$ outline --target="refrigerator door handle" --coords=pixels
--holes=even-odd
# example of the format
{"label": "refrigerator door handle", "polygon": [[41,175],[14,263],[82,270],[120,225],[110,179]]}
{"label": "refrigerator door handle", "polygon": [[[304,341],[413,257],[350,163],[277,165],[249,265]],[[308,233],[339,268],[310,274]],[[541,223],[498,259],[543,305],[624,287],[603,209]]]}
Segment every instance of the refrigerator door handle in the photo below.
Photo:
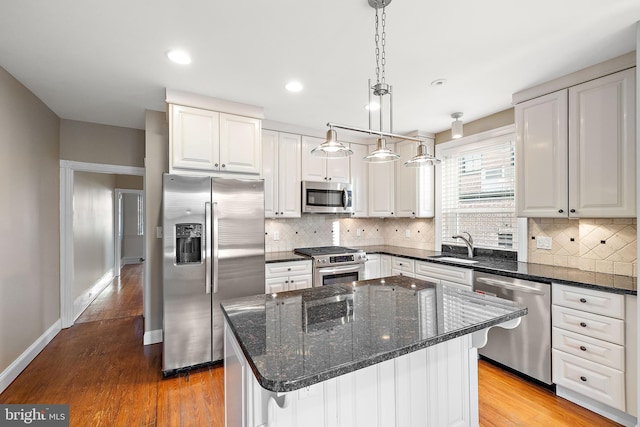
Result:
{"label": "refrigerator door handle", "polygon": [[204,238],[205,242],[205,293],[210,295],[212,282],[211,277],[211,237],[212,233],[211,220],[211,213],[212,207],[210,202],[206,202],[205,205],[205,217],[206,215],[205,224]]}
{"label": "refrigerator door handle", "polygon": [[218,234],[218,230],[219,226],[218,223],[217,202],[212,202],[212,216],[213,226],[211,230],[212,241],[213,245],[213,292],[215,295],[218,291],[218,259],[219,255],[218,250],[218,245],[219,241]]}

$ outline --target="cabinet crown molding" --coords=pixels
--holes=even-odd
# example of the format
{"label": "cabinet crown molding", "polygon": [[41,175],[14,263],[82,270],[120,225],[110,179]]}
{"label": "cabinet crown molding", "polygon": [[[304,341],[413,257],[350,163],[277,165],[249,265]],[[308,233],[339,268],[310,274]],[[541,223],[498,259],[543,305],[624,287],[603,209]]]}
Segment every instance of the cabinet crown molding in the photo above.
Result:
{"label": "cabinet crown molding", "polygon": [[200,108],[208,110],[233,114],[248,117],[260,119],[264,119],[264,108],[260,107],[207,96],[198,94],[166,88],[166,103],[186,106]]}
{"label": "cabinet crown molding", "polygon": [[591,66],[547,82],[517,92],[512,95],[512,103],[513,105],[576,85],[627,69],[632,68],[636,66],[636,52],[634,51]]}

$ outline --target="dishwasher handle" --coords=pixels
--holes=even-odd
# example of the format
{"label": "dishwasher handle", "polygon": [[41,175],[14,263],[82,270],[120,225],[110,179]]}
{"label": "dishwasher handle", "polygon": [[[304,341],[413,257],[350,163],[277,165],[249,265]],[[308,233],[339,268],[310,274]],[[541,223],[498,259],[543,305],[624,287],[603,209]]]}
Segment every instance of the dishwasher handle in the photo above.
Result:
{"label": "dishwasher handle", "polygon": [[478,283],[488,284],[488,285],[506,289],[524,293],[540,295],[544,295],[544,291],[531,286],[528,286],[507,281],[496,279],[489,278],[485,277],[480,277],[475,279]]}

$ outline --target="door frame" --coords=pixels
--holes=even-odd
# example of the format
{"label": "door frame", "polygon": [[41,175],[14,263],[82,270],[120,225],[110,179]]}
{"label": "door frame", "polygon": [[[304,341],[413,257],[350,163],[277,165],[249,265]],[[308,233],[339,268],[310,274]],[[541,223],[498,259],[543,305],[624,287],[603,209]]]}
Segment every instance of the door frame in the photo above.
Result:
{"label": "door frame", "polygon": [[[114,230],[114,275],[119,277],[122,266],[122,244],[123,230],[120,228],[123,223],[123,209],[122,196],[125,194],[135,194],[143,197],[142,211],[143,218],[145,217],[144,194],[144,190],[114,188],[114,219],[115,223]],[[145,243],[146,239],[143,238],[143,247],[142,258],[146,258]]]}
{"label": "door frame", "polygon": [[[138,167],[91,163],[65,160],[60,160],[60,267],[60,315],[62,328],[72,327],[74,323],[74,310],[71,292],[73,280],[73,260],[74,256],[73,239],[73,200],[74,178],[75,172],[103,173],[107,174],[144,176],[145,168]],[[147,313],[148,298],[143,290],[143,311]],[[143,244],[143,254],[146,254],[146,238]],[[143,197],[145,193],[142,189]]]}

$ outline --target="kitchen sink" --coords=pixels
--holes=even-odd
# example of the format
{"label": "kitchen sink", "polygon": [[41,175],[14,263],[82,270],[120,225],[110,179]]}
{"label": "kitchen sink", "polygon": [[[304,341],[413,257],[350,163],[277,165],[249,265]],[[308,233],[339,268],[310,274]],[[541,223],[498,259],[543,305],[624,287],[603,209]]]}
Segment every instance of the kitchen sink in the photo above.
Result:
{"label": "kitchen sink", "polygon": [[469,259],[459,258],[447,256],[440,256],[442,257],[437,257],[434,259],[445,261],[464,264],[473,264],[478,263],[478,261]]}

